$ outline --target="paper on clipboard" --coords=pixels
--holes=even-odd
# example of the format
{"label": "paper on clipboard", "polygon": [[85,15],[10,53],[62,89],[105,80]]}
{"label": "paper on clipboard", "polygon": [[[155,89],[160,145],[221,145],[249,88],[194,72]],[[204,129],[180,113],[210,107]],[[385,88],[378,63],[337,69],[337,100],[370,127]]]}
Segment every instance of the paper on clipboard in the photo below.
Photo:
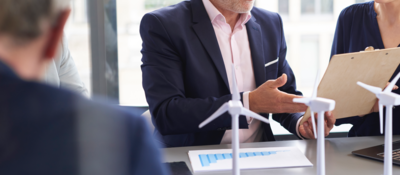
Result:
{"label": "paper on clipboard", "polygon": [[[355,53],[343,54],[333,56],[323,77],[318,87],[318,91],[317,96],[334,100],[336,101],[336,105],[333,114],[337,119],[368,114],[374,105],[376,100],[376,95],[355,84],[359,81],[374,86],[384,88],[396,69],[400,63],[400,48],[392,48],[394,49],[389,49],[369,51]],[[301,124],[310,117],[310,109],[307,110],[301,122]]]}

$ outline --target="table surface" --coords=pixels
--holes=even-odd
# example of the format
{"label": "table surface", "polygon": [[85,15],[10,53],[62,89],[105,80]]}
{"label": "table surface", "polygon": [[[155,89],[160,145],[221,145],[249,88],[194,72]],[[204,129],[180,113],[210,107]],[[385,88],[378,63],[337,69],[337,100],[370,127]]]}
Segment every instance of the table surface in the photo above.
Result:
{"label": "table surface", "polygon": [[[383,174],[383,162],[377,161],[356,156],[351,154],[352,151],[382,144],[384,143],[384,137],[380,136],[374,137],[362,137],[340,138],[331,138],[325,140],[326,156],[326,175],[345,175],[349,174],[378,175]],[[292,140],[290,141],[258,142],[259,143],[246,143],[240,144],[240,148],[251,148],[274,147],[296,147],[300,149],[311,162],[314,166],[313,167],[293,168],[259,169],[247,170],[241,170],[241,175],[246,175],[277,174],[282,175],[305,174],[309,175],[316,174],[316,160],[317,144],[316,140]],[[165,162],[175,162],[184,161],[192,172],[192,168],[188,156],[188,150],[228,149],[232,148],[230,144],[226,145],[220,145],[198,146],[189,147],[167,148],[163,149]],[[210,172],[193,173],[196,174],[207,174],[226,175],[231,174],[231,171],[216,171]],[[393,164],[393,174],[400,174],[400,167]],[[400,140],[400,136],[393,136],[394,141]]]}

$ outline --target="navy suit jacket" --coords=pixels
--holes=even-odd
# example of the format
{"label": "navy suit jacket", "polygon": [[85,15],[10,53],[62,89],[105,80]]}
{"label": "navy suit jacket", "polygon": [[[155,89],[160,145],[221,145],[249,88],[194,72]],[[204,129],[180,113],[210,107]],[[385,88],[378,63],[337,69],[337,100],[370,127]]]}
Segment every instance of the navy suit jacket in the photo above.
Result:
{"label": "navy suit jacket", "polygon": [[[75,93],[35,82],[28,82],[21,79],[6,65],[0,61],[0,174],[9,175],[19,174],[24,175],[29,174],[52,175],[96,174],[100,171],[110,174],[135,174],[139,175],[150,174],[167,174],[166,170],[162,163],[157,145],[150,132],[144,119],[121,109],[89,100]],[[118,133],[113,135],[109,133]]]}
{"label": "navy suit jacket", "polygon": [[[340,15],[337,24],[331,55],[363,51],[367,46],[372,46],[376,49],[385,49],[381,36],[379,26],[376,17],[377,15],[374,9],[374,1],[364,3],[356,4],[348,7],[343,10]],[[379,121],[379,113],[372,113],[359,118],[358,116],[336,120],[336,125],[347,123],[349,123],[353,125],[349,132],[348,136],[368,136],[381,135]],[[393,111],[393,134],[400,134],[400,123],[400,108],[396,107]],[[394,73],[390,81],[400,72],[400,66]],[[400,89],[392,91],[395,93],[400,94]],[[400,81],[395,84],[400,87]]]}
{"label": "navy suit jacket", "polygon": [[[198,125],[206,119],[221,106],[232,98],[230,91],[223,59],[211,21],[201,0],[187,1],[146,14],[141,21],[140,32],[143,41],[142,60],[143,85],[155,128],[155,134],[160,135],[162,143],[167,147],[219,144],[226,130],[231,128],[231,117],[227,112],[200,130]],[[295,78],[291,69],[285,58],[286,54],[286,46],[281,19],[279,14],[256,8],[251,11],[252,17],[246,25],[249,39],[256,85],[258,87],[268,80],[275,79],[284,73],[288,74],[288,81],[280,90],[293,94],[302,95],[296,89]],[[296,135],[296,124],[302,113],[294,114],[274,114],[272,117],[292,133]],[[263,140],[273,141],[274,137],[269,124],[262,123],[264,131]],[[249,128],[244,115],[239,118],[239,127],[243,129]],[[276,63],[265,68],[265,64],[278,59]],[[263,115],[268,119],[268,114]]]}

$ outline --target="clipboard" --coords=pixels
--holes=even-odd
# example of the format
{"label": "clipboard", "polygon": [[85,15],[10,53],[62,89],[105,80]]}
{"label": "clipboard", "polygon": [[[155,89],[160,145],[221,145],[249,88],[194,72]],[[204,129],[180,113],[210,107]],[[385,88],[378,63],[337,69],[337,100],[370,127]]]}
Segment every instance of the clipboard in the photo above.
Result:
{"label": "clipboard", "polygon": [[[318,87],[317,96],[330,99],[335,100],[336,104],[335,108],[332,112],[336,119],[364,115],[369,113],[376,101],[376,95],[355,84],[359,81],[377,87],[384,88],[396,70],[400,63],[400,48],[367,51],[368,47],[365,51],[355,53],[341,54],[333,56],[324,75]],[[310,116],[310,108],[308,108],[301,122],[302,125]]]}

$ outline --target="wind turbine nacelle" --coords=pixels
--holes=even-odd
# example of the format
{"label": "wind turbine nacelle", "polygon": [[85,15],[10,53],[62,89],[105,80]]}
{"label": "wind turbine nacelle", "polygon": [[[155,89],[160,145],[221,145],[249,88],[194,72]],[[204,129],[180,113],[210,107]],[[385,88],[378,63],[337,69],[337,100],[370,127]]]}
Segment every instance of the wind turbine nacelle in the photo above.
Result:
{"label": "wind turbine nacelle", "polygon": [[379,94],[379,100],[380,104],[387,105],[400,105],[400,95],[390,92],[391,93],[383,93]]}
{"label": "wind turbine nacelle", "polygon": [[229,110],[228,110],[231,115],[237,115],[242,113],[242,110],[243,106],[241,102],[242,101],[229,101],[228,106],[229,104]]}
{"label": "wind turbine nacelle", "polygon": [[332,111],[335,107],[335,101],[330,99],[320,98],[315,98],[317,99],[313,99],[310,103],[310,107],[311,111],[317,112],[320,111]]}

